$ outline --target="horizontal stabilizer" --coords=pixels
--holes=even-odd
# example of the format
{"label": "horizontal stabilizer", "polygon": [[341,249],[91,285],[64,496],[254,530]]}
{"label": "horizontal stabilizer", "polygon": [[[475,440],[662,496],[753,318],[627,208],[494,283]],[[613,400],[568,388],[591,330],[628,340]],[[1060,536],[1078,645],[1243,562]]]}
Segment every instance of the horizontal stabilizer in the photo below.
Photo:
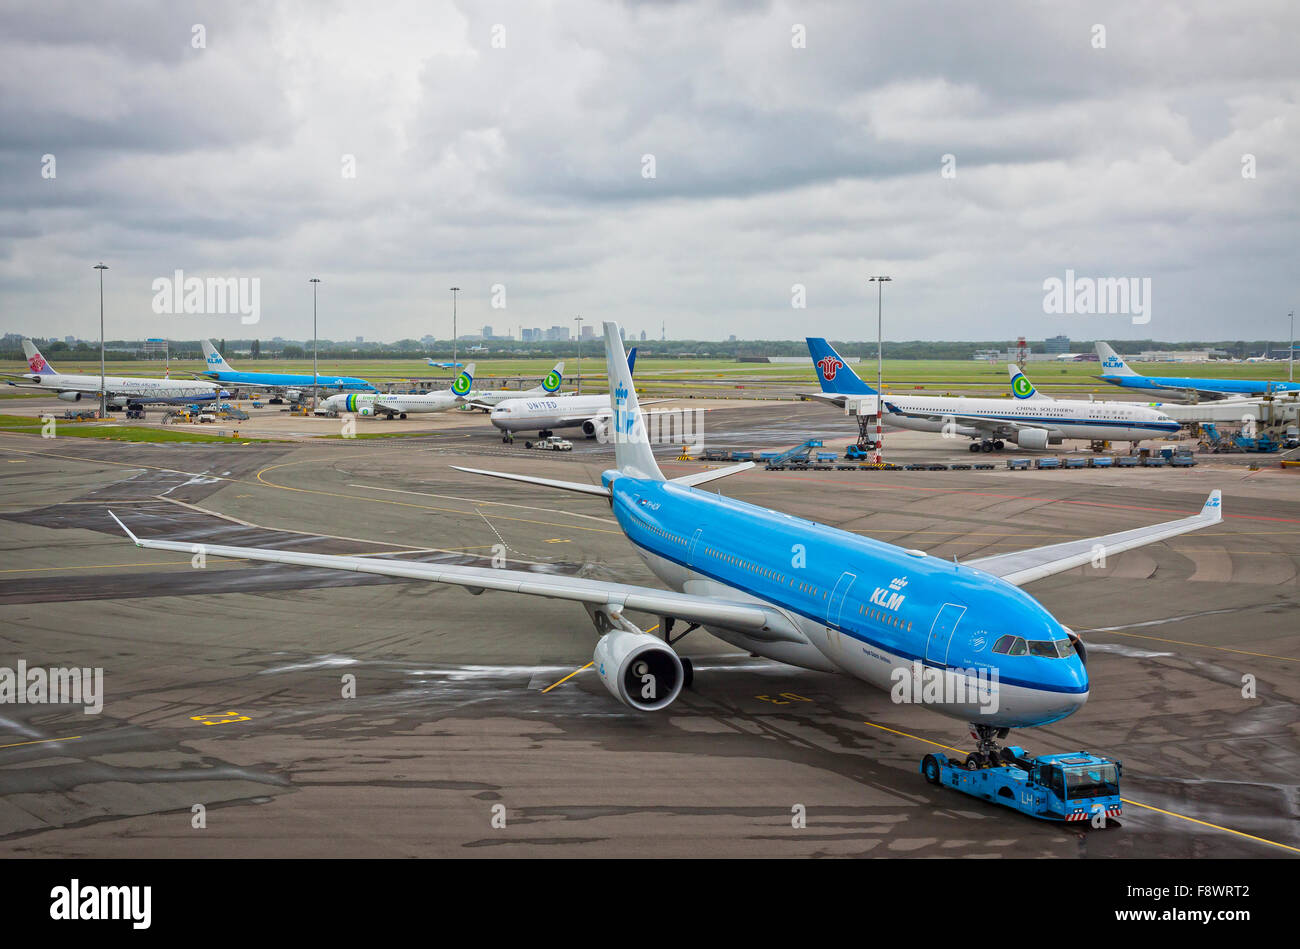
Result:
{"label": "horizontal stabilizer", "polygon": [[607,498],[610,496],[608,489],[601,485],[563,481],[519,474],[477,469],[452,465],[454,470],[508,480],[532,484]]}
{"label": "horizontal stabilizer", "polygon": [[717,480],[755,467],[755,462],[743,462],[729,467],[701,471],[675,478],[669,479],[670,483],[691,487]]}

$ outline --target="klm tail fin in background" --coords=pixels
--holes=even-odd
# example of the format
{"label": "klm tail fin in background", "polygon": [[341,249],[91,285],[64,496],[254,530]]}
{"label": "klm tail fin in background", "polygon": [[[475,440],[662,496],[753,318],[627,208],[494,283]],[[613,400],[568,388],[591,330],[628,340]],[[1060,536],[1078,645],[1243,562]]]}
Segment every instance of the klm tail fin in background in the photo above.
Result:
{"label": "klm tail fin in background", "polygon": [[236,371],[225,360],[210,340],[204,339],[202,344],[205,360],[205,369],[209,372],[232,372]]}
{"label": "klm tail fin in background", "polygon": [[1095,348],[1101,364],[1102,375],[1107,375],[1137,377],[1141,375],[1130,368],[1122,358],[1106,342],[1096,341]]}
{"label": "klm tail fin in background", "polygon": [[616,465],[619,471],[627,476],[664,481],[664,477],[654,457],[632,379],[632,369],[625,354],[618,323],[605,320],[604,325],[607,366],[609,370],[610,397],[612,413],[610,434],[615,446]]}
{"label": "klm tail fin in background", "polygon": [[638,348],[634,346],[628,351],[627,360],[629,374],[634,373],[635,363],[637,356]]}
{"label": "klm tail fin in background", "polygon": [[876,395],[875,390],[864,383],[824,338],[806,338],[807,343],[823,392],[831,394],[858,395]]}
{"label": "klm tail fin in background", "polygon": [[1010,376],[1012,393],[1016,399],[1027,400],[1051,400],[1051,398],[1039,392],[1027,378],[1018,366],[1009,363],[1008,368]]}
{"label": "klm tail fin in background", "polygon": [[476,363],[469,363],[461,373],[456,378],[452,383],[451,390],[455,395],[463,397],[468,395],[472,391],[474,374],[476,369]]}
{"label": "klm tail fin in background", "polygon": [[30,339],[23,339],[22,344],[30,372],[35,374],[46,373],[58,374],[54,367],[50,365]]}

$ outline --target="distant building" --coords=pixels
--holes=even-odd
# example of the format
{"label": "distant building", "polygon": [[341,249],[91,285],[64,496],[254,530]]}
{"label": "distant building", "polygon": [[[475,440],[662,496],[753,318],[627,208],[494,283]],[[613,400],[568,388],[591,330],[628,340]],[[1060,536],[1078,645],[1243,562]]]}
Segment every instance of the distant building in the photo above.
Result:
{"label": "distant building", "polygon": [[489,325],[484,325],[482,329],[482,338],[486,340],[487,339],[493,339],[493,328]]}
{"label": "distant building", "polygon": [[364,337],[360,335],[355,337],[355,343],[360,344],[364,343]]}
{"label": "distant building", "polygon": [[594,338],[595,334],[595,327],[590,323],[584,323],[581,327],[581,338],[585,340]]}
{"label": "distant building", "polygon": [[643,329],[640,334],[640,340],[643,342],[647,340],[647,332]]}
{"label": "distant building", "polygon": [[1047,354],[1061,354],[1070,352],[1070,340],[1068,336],[1063,335],[1059,335],[1045,340],[1045,349]]}

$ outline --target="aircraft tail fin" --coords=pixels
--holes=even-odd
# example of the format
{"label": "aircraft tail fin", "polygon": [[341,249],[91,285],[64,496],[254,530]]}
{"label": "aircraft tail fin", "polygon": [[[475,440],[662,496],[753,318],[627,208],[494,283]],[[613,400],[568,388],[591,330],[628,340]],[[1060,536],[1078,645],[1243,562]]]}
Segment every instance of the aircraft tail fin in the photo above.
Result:
{"label": "aircraft tail fin", "polygon": [[819,381],[823,392],[833,394],[858,395],[876,395],[875,390],[862,381],[843,359],[824,338],[810,338],[806,339],[812,360],[817,371]]}
{"label": "aircraft tail fin", "polygon": [[53,366],[48,363],[31,339],[23,339],[22,344],[29,368],[32,373],[57,373]]}
{"label": "aircraft tail fin", "polygon": [[472,362],[467,364],[463,371],[456,377],[451,386],[451,390],[455,395],[463,397],[468,395],[472,391],[474,376],[476,369],[476,364]]}
{"label": "aircraft tail fin", "polygon": [[236,371],[226,361],[210,340],[202,340],[202,346],[205,358],[206,369],[210,372],[232,372]]}
{"label": "aircraft tail fin", "polygon": [[1130,368],[1122,357],[1118,355],[1110,345],[1098,340],[1095,344],[1096,352],[1099,358],[1103,375],[1108,375],[1136,377],[1141,375]]}
{"label": "aircraft tail fin", "polygon": [[620,472],[635,477],[665,481],[654,457],[646,426],[632,378],[632,369],[625,354],[618,324],[612,321],[604,321],[606,358],[609,375],[611,410],[611,437],[614,442],[616,465]]}
{"label": "aircraft tail fin", "polygon": [[539,388],[540,391],[550,394],[558,392],[561,388],[563,381],[564,361],[558,361],[551,371],[545,376]]}
{"label": "aircraft tail fin", "polygon": [[1050,398],[1037,390],[1019,367],[1013,364],[1008,364],[1008,369],[1010,376],[1012,393],[1016,399],[1025,400],[1051,400]]}
{"label": "aircraft tail fin", "polygon": [[638,352],[638,347],[633,346],[628,352],[627,357],[628,368],[630,375],[634,373],[636,359]]}

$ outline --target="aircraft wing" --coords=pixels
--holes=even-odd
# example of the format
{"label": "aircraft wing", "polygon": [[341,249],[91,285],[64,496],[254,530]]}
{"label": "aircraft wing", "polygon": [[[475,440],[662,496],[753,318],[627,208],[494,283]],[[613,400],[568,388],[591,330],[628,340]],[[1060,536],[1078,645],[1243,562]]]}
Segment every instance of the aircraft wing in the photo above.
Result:
{"label": "aircraft wing", "polygon": [[494,590],[560,599],[601,606],[611,606],[703,624],[713,624],[745,631],[758,638],[804,641],[788,620],[775,609],[758,604],[695,595],[608,581],[527,571],[420,562],[383,558],[330,555],[257,548],[152,540],[136,537],[110,510],[110,514],[137,547],[193,554],[202,549],[205,555],[347,571],[459,585],[473,593]]}
{"label": "aircraft wing", "polygon": [[1189,517],[1104,535],[966,561],[962,564],[990,573],[1018,586],[1092,562],[1098,553],[1110,556],[1219,523],[1222,519],[1221,492],[1216,488],[1208,497],[1199,513]]}
{"label": "aircraft wing", "polygon": [[956,424],[971,427],[992,435],[1013,435],[1020,430],[1029,429],[1042,429],[1051,432],[1052,426],[1033,422],[1015,421],[954,413],[929,412],[912,410],[904,411],[886,399],[885,405],[890,414],[923,419],[941,423],[951,421]]}

